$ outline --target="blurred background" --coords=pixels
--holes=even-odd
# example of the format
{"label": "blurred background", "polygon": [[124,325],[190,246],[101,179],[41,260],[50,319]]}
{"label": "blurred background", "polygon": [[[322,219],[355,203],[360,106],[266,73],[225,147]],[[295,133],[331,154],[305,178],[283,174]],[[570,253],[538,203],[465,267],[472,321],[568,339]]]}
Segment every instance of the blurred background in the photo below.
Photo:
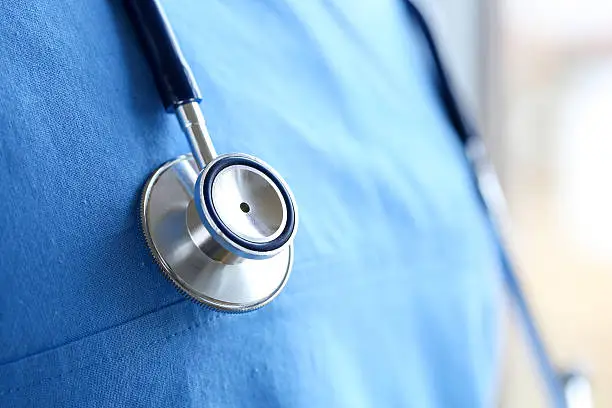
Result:
{"label": "blurred background", "polygon": [[[433,0],[420,1],[434,27],[446,60],[452,70],[454,86],[464,105],[481,130],[499,174],[508,201],[513,229],[512,239],[517,262],[521,268],[521,280],[554,360],[563,367],[580,369],[591,380],[595,407],[612,407],[612,0]],[[520,328],[509,306],[504,347],[504,371],[500,380],[503,407],[544,407],[546,402],[541,380]]]}

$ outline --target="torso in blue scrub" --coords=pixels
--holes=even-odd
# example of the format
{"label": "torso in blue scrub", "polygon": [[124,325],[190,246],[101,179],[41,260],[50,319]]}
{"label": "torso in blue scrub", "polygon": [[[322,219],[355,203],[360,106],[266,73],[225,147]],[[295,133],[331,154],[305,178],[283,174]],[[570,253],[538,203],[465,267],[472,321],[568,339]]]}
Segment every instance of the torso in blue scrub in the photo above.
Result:
{"label": "torso in blue scrub", "polygon": [[448,120],[437,92],[430,51],[400,2],[392,0],[348,1],[164,1],[165,9],[204,95],[203,108],[217,151],[252,153],[273,165],[292,187],[301,212],[294,270],[285,291],[266,308],[243,315],[220,314],[185,300],[160,273],[146,246],[138,219],[139,198],[144,182],[155,168],[190,149],[174,118],[163,111],[152,76],[119,0],[30,1],[4,0],[0,10],[0,407],[120,407],[485,407],[494,404],[497,369],[499,267],[493,235],[478,199],[458,135]]}

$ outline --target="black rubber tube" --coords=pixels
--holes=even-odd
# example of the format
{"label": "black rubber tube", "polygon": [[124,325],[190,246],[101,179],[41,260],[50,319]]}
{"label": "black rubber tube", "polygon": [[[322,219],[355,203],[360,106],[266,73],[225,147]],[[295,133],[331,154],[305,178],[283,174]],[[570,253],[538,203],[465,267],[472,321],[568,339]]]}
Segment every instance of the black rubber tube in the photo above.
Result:
{"label": "black rubber tube", "polygon": [[157,0],[125,0],[125,5],[127,12],[142,46],[145,55],[151,67],[157,87],[166,111],[173,112],[175,107],[184,103],[201,101],[201,94],[192,72],[185,59],[163,9]]}

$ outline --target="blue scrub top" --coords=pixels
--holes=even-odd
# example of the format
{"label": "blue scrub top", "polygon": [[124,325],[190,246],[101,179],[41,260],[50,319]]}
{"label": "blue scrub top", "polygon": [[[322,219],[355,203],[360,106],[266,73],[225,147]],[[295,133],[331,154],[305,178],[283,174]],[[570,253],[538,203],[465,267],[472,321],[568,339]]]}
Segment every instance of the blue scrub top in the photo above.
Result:
{"label": "blue scrub top", "polygon": [[204,95],[203,107],[217,151],[254,153],[274,166],[292,187],[301,211],[294,270],[286,290],[270,306],[242,316],[213,312],[184,299],[158,270],[146,246],[138,220],[139,196],[147,176],[163,163],[189,150],[175,119],[163,111],[150,71],[119,0],[3,1],[0,6],[0,407],[160,406],[235,407],[481,407],[493,405],[496,383],[500,278],[496,244],[478,199],[460,142],[438,96],[430,52],[419,29],[407,18],[403,4],[396,0],[340,1],[165,1],[166,11]]}

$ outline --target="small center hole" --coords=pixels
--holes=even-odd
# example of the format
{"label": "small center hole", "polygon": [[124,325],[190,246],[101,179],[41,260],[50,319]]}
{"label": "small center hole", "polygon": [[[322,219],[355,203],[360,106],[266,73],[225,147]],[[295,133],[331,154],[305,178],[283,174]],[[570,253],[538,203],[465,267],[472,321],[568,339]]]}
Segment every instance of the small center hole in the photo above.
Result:
{"label": "small center hole", "polygon": [[248,213],[250,211],[250,207],[247,202],[243,202],[240,204],[240,208],[244,213]]}

